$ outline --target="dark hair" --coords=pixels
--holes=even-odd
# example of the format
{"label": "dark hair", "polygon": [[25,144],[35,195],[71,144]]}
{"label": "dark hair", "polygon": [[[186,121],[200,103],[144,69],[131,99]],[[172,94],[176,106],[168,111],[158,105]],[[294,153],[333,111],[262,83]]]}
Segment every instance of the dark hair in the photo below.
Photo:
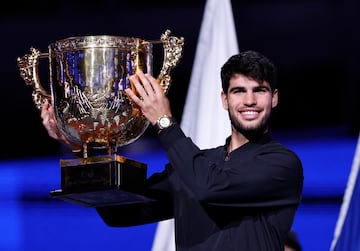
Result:
{"label": "dark hair", "polygon": [[221,74],[222,88],[225,93],[227,93],[229,86],[229,82],[231,78],[234,74],[242,74],[260,83],[264,81],[268,82],[273,92],[277,88],[276,77],[276,68],[270,60],[260,53],[255,51],[244,51],[230,57],[221,68]]}

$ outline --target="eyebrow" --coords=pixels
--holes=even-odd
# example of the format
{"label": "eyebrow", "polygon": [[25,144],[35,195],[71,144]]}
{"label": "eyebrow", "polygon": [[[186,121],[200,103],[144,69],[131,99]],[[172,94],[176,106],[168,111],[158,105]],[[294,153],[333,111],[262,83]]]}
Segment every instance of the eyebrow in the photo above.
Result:
{"label": "eyebrow", "polygon": [[[251,89],[255,91],[264,90],[271,91],[271,88],[269,86],[265,85],[260,85],[256,86],[252,88]],[[242,86],[234,86],[236,87],[229,88],[228,92],[239,91],[239,90],[243,91],[241,90],[246,90],[246,88]]]}
{"label": "eyebrow", "polygon": [[265,85],[260,85],[252,89],[255,90],[261,90],[265,89],[266,90],[271,91],[271,88],[269,86]]}

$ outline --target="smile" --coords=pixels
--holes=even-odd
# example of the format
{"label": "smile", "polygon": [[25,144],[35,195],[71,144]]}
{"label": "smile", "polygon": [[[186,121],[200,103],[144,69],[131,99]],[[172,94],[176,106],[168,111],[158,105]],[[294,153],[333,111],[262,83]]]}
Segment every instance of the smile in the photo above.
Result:
{"label": "smile", "polygon": [[259,112],[258,111],[250,110],[245,110],[247,111],[242,111],[240,112],[243,118],[247,120],[252,120],[258,118],[259,114]]}

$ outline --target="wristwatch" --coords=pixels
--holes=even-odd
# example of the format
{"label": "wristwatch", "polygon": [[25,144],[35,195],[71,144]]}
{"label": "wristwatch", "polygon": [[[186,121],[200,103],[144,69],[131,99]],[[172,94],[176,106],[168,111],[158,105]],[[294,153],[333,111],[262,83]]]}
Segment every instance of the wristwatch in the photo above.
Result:
{"label": "wristwatch", "polygon": [[174,124],[176,122],[174,118],[166,115],[162,115],[156,122],[154,125],[154,127],[158,133]]}

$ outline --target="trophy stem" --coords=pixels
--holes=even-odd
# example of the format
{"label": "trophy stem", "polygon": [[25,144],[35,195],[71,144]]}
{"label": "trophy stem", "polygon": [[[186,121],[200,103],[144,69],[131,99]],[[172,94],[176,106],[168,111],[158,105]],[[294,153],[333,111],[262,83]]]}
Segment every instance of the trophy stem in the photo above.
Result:
{"label": "trophy stem", "polygon": [[83,157],[84,159],[88,158],[88,150],[87,143],[84,143],[83,146]]}
{"label": "trophy stem", "polygon": [[108,150],[108,154],[111,155],[113,155],[117,153],[117,151],[118,145],[114,142],[109,142]]}

